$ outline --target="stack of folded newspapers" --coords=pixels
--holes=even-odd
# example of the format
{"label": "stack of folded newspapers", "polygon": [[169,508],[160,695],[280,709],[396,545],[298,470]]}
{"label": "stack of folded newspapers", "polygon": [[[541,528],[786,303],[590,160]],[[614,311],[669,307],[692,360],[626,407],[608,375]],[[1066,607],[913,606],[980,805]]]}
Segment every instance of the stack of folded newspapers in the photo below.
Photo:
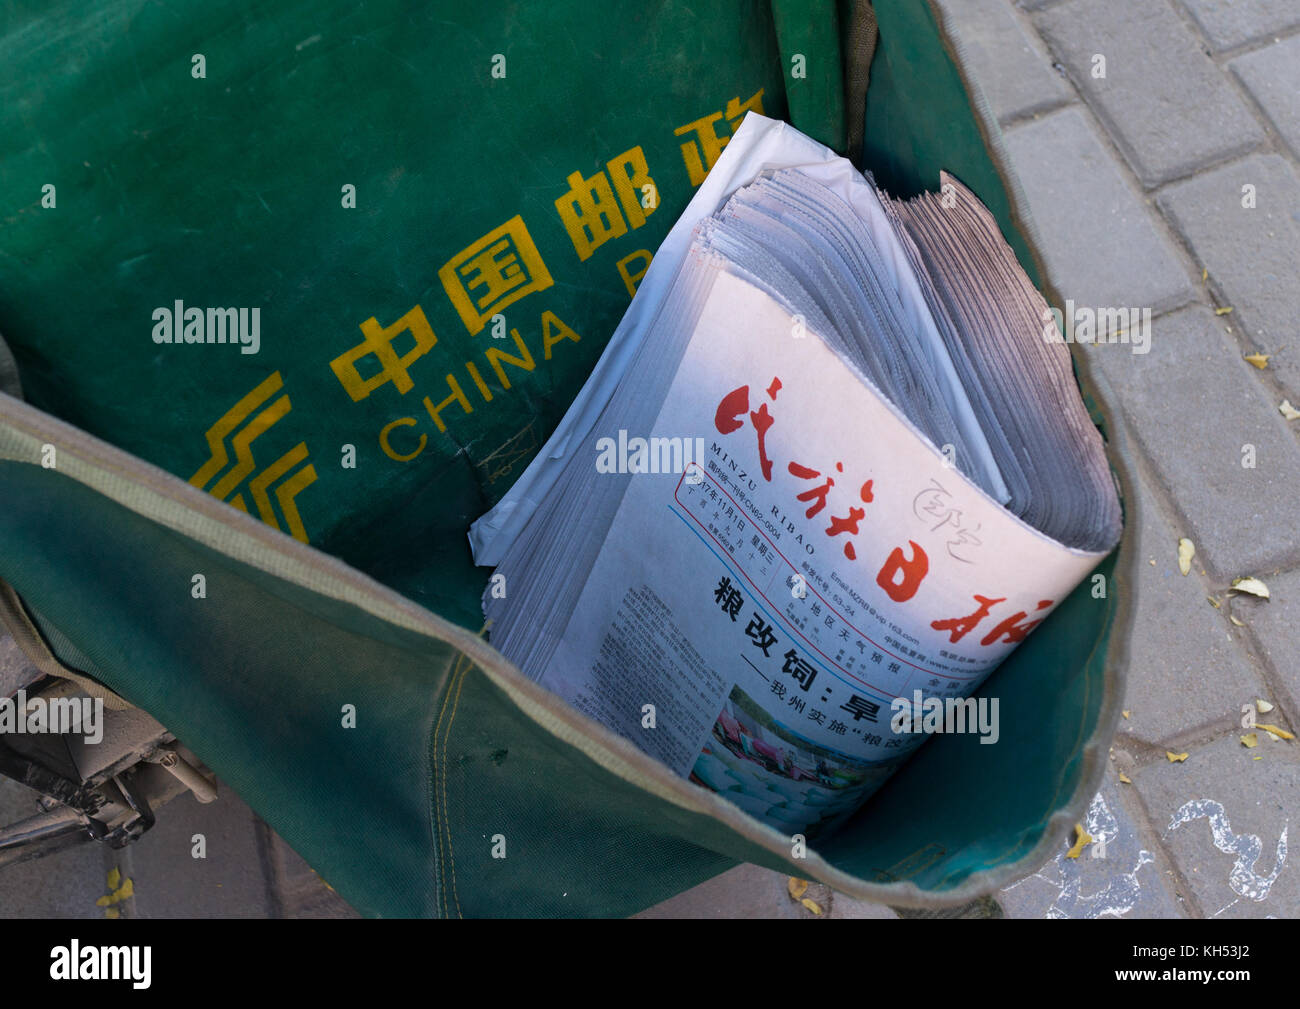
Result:
{"label": "stack of folded newspapers", "polygon": [[[684,776],[714,790],[778,829],[814,835],[841,823],[926,738],[924,714],[972,693],[996,666],[1113,549],[1122,531],[1119,502],[1099,433],[1088,417],[1050,311],[1023,272],[986,207],[946,173],[935,193],[894,201],[842,158],[783,124],[750,114],[663,245],[604,356],[557,431],[514,489],[470,531],[477,563],[497,568],[483,599],[493,645],[531,677]],[[980,724],[985,741],[996,741],[996,725]]]}

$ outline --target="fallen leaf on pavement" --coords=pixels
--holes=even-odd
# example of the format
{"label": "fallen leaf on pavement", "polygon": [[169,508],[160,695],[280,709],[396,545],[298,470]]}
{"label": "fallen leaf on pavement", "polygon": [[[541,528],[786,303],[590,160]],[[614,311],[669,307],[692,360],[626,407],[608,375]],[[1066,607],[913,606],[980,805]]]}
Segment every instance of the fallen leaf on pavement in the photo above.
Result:
{"label": "fallen leaf on pavement", "polygon": [[1266,599],[1270,598],[1270,592],[1267,586],[1260,579],[1253,577],[1239,577],[1234,579],[1231,585],[1231,590],[1250,594]]}
{"label": "fallen leaf on pavement", "polygon": [[1072,859],[1077,859],[1087,845],[1093,841],[1093,838],[1086,832],[1081,824],[1076,824],[1075,829],[1076,839],[1074,845],[1066,852],[1066,857]]}

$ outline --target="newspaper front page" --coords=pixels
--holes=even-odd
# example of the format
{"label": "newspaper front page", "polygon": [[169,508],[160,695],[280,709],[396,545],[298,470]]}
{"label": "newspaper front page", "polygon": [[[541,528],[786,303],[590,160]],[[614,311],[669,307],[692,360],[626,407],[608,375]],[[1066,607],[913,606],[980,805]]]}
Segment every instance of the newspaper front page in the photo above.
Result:
{"label": "newspaper front page", "polygon": [[614,450],[620,467],[634,475],[542,684],[684,775],[718,792],[776,828],[812,837],[841,823],[925,738],[925,700],[966,697],[1103,557],[1068,548],[1026,526],[964,477],[848,364],[765,293],[729,273],[720,271],[652,432],[619,432]]}

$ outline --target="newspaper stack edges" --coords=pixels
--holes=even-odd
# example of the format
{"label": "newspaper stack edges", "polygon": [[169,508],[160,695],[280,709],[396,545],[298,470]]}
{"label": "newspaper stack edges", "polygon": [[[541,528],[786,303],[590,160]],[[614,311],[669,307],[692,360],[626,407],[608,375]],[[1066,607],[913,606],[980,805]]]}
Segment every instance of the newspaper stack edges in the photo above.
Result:
{"label": "newspaper stack edges", "polygon": [[[1121,510],[1100,434],[1087,415],[1050,311],[1019,266],[987,209],[958,180],[943,174],[938,193],[893,201],[845,160],[786,125],[750,113],[659,252],[599,365],[548,444],[507,496],[471,529],[476,562],[497,567],[483,600],[493,645],[531,677],[668,766],[783,832],[815,836],[843,822],[927,738],[923,713],[959,705],[1098,563],[1120,539]],[[966,727],[995,742],[997,722]]]}

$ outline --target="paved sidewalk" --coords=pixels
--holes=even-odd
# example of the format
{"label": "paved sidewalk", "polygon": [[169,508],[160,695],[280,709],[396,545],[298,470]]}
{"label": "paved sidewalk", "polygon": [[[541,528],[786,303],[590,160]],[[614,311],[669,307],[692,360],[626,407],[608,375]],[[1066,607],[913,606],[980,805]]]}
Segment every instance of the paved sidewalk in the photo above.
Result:
{"label": "paved sidewalk", "polygon": [[[1000,897],[1009,917],[1294,916],[1300,909],[1300,876],[1286,864],[1288,822],[1300,809],[1300,748],[1257,731],[1255,749],[1241,743],[1243,706],[1262,700],[1276,706],[1257,720],[1294,730],[1300,705],[1300,545],[1294,495],[1300,484],[1300,421],[1287,421],[1278,409],[1284,398],[1300,404],[1300,343],[1293,322],[1300,313],[1300,6],[1291,0],[1025,0],[947,0],[946,6],[1002,127],[1062,296],[1093,308],[1151,308],[1149,352],[1121,342],[1084,348],[1109,381],[1138,460],[1139,577],[1126,719],[1114,746],[1112,771],[1084,826],[1105,841],[1103,858],[1057,859]],[[1226,591],[1236,576],[1259,576],[1272,592],[1268,601]],[[1191,572],[1180,575],[1176,545],[1185,536],[1197,547]],[[1261,371],[1243,358],[1258,352],[1270,356]]]}
{"label": "paved sidewalk", "polygon": [[[228,788],[220,787],[218,801],[202,806],[187,793],[160,808],[156,825],[137,842],[118,852],[93,842],[36,861],[0,868],[0,917],[69,918],[175,918],[356,917],[356,913],[313,872],[308,865]],[[36,793],[7,779],[0,779],[0,822],[11,823],[35,812]]]}
{"label": "paved sidewalk", "polygon": [[[1256,731],[1254,749],[1243,744],[1243,705],[1273,704],[1258,720],[1293,731],[1300,722],[1300,538],[1295,500],[1300,486],[1300,420],[1286,421],[1278,407],[1300,401],[1300,53],[1300,3],[1290,0],[946,0],[950,16],[1003,129],[1061,293],[1081,307],[1151,309],[1150,352],[1137,355],[1133,341],[1084,349],[1111,384],[1138,459],[1139,577],[1127,717],[1113,749],[1111,770],[1083,825],[1095,842],[1075,861],[1061,853],[1039,872],[998,895],[1009,917],[1292,917],[1300,913],[1300,873],[1286,861],[1289,820],[1300,811],[1300,745]],[[158,827],[118,863],[91,847],[0,873],[0,915],[99,915],[110,867],[133,880],[134,896],[117,906],[128,915],[338,915],[350,910],[230,792],[207,808],[186,797],[165,808]],[[790,898],[784,876],[745,865],[646,913],[704,917],[893,917],[893,912],[809,887],[816,911]],[[1227,592],[1235,576],[1258,576],[1272,590],[1269,601]],[[1190,574],[1181,575],[1176,556],[1180,536],[1196,544]],[[208,859],[196,874],[190,848],[194,833],[207,837]],[[0,788],[0,816],[12,813],[13,791]],[[1269,356],[1262,371],[1243,358],[1254,352]]]}

